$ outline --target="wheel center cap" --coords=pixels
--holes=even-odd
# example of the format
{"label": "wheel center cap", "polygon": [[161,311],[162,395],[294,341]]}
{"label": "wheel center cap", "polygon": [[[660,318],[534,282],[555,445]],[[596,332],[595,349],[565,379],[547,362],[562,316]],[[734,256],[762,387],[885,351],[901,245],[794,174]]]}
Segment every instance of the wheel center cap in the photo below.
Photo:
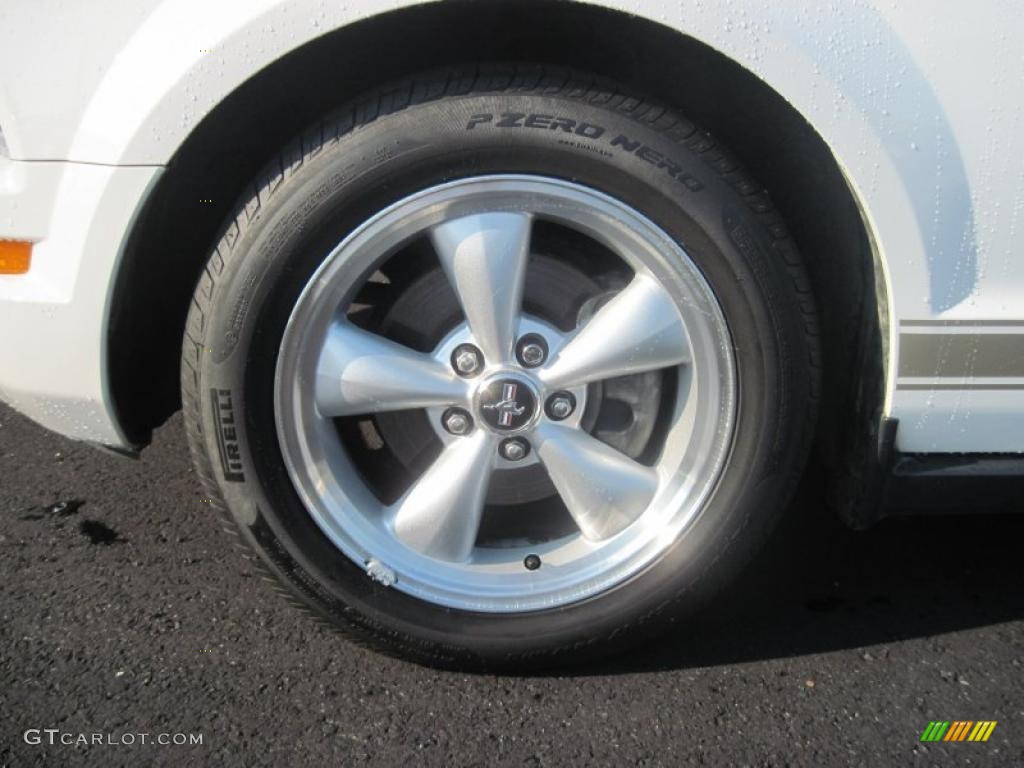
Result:
{"label": "wheel center cap", "polygon": [[524,379],[507,376],[501,376],[484,381],[477,391],[476,400],[481,419],[494,430],[500,432],[512,432],[520,430],[533,420],[537,412],[538,396],[533,386]]}

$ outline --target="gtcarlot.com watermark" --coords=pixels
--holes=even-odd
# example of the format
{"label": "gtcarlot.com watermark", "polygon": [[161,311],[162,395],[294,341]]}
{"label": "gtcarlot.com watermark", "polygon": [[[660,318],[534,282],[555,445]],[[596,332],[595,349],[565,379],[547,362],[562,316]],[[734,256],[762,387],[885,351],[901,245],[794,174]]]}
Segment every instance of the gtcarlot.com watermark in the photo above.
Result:
{"label": "gtcarlot.com watermark", "polygon": [[123,746],[146,745],[176,746],[203,745],[203,733],[154,733],[144,732],[134,733],[130,732],[116,733],[76,733],[50,728],[26,730],[23,735],[25,743],[31,745],[101,746]]}

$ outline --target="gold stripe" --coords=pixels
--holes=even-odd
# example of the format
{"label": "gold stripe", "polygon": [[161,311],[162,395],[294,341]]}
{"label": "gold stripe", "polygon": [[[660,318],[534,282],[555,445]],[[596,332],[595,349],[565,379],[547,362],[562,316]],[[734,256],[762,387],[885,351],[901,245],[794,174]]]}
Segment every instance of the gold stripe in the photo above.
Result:
{"label": "gold stripe", "polygon": [[970,729],[973,724],[973,721],[967,721],[961,731],[958,735],[957,741],[963,741],[966,737]]}
{"label": "gold stripe", "polygon": [[1024,333],[972,333],[950,334],[928,333],[900,333],[899,377],[1024,377]]}
{"label": "gold stripe", "polygon": [[952,741],[955,733],[961,725],[961,721],[953,721],[948,732],[946,734],[943,741]]}
{"label": "gold stripe", "polygon": [[967,740],[970,741],[976,741],[981,732],[987,727],[987,721],[978,721]]}

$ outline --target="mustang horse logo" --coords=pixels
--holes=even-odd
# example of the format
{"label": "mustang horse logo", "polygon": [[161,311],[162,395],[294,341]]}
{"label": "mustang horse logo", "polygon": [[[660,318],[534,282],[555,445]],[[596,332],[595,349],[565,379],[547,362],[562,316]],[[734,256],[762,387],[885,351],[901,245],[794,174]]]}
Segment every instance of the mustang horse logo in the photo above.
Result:
{"label": "mustang horse logo", "polygon": [[518,385],[513,383],[504,383],[502,391],[502,399],[498,403],[483,405],[484,410],[497,410],[499,415],[498,424],[503,427],[509,427],[513,425],[514,418],[523,414],[526,410],[525,406],[520,406],[516,398],[518,389]]}

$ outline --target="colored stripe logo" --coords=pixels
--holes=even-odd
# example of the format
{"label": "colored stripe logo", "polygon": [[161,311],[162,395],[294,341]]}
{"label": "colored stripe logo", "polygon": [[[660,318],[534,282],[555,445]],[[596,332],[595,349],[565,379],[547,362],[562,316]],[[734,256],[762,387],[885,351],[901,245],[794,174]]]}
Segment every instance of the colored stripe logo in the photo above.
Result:
{"label": "colored stripe logo", "polygon": [[931,721],[919,740],[923,742],[954,741],[958,742],[967,741],[983,742],[988,740],[997,724],[997,721]]}

